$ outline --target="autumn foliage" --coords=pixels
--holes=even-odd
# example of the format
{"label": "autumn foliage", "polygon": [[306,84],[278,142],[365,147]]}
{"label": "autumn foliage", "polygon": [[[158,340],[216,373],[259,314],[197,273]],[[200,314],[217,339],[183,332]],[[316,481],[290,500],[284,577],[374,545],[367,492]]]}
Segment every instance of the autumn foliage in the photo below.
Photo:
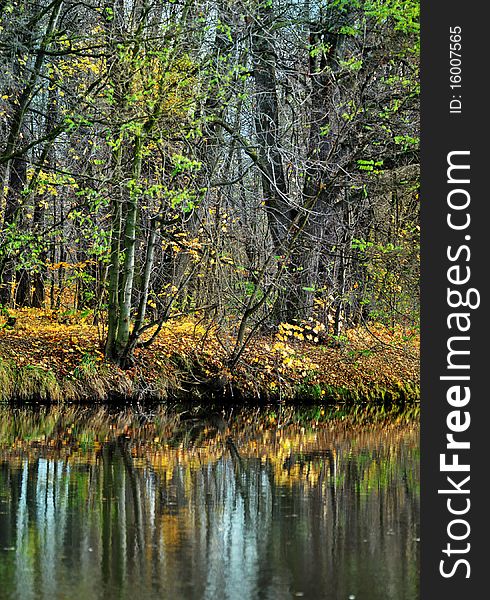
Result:
{"label": "autumn foliage", "polygon": [[320,324],[281,324],[277,332],[257,337],[247,346],[238,365],[232,370],[227,359],[235,341],[234,336],[198,316],[172,319],[167,322],[151,346],[136,350],[135,363],[131,369],[122,370],[104,359],[100,328],[92,323],[90,316],[73,315],[69,316],[37,309],[23,309],[9,312],[15,319],[15,326],[8,327],[8,317],[3,317],[0,332],[0,375],[3,399],[88,400],[92,401],[118,397],[160,398],[191,397],[237,398],[266,400],[357,401],[368,399],[397,401],[417,399],[419,391],[418,368],[418,337],[416,333],[398,329],[394,332],[375,324],[350,330],[340,338],[326,335]]}

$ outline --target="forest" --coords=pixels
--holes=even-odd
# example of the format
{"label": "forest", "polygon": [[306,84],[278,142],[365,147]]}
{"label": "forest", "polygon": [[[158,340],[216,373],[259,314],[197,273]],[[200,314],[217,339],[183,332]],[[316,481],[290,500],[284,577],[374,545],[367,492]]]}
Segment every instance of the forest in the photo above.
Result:
{"label": "forest", "polygon": [[0,399],[72,399],[212,393],[237,397],[328,399],[418,398],[419,262],[419,4],[411,0],[0,0]]}

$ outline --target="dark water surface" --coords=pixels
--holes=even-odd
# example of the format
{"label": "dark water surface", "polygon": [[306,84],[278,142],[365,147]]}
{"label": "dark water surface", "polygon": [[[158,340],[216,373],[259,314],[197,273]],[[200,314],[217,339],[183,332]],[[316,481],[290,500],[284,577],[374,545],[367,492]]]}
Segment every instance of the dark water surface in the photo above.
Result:
{"label": "dark water surface", "polygon": [[221,600],[306,598],[316,600],[417,600],[419,596],[419,460],[418,429],[415,425],[353,427],[322,425],[311,419],[300,422],[270,412],[249,410],[224,419],[218,415],[205,418],[161,412],[143,415],[130,410],[108,412],[104,409],[51,408],[35,411],[0,408],[0,598],[7,600],[198,599]]}

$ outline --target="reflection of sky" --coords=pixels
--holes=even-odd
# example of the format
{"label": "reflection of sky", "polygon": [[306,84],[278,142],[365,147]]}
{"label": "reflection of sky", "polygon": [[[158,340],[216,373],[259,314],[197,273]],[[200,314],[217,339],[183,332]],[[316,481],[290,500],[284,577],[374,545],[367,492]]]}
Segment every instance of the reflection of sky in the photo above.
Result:
{"label": "reflection of sky", "polygon": [[[17,514],[16,593],[18,600],[42,597],[55,598],[56,592],[56,563],[62,552],[61,543],[65,529],[69,468],[66,466],[66,477],[62,478],[62,462],[39,459],[37,465],[37,473],[34,502],[28,495],[32,493],[29,487],[29,465],[27,460],[23,461],[21,491]],[[37,555],[33,553],[32,541],[35,536],[42,551]],[[37,526],[35,532],[29,520],[29,513],[34,509],[36,513],[35,521]],[[35,584],[32,574],[36,569],[35,560],[39,561],[38,577]]]}
{"label": "reflection of sky", "polygon": [[209,570],[203,599],[210,600],[218,598],[221,590],[225,598],[253,598],[255,594],[255,582],[247,575],[258,572],[257,528],[247,528],[245,522],[245,507],[243,499],[236,492],[236,484],[231,463],[224,463],[221,467],[227,472],[227,479],[230,483],[229,492],[225,497],[222,512],[216,514],[216,524],[213,530],[212,544],[213,551],[209,559]]}
{"label": "reflection of sky", "polygon": [[34,598],[34,594],[31,584],[31,579],[28,574],[32,569],[29,563],[29,558],[27,550],[28,532],[28,519],[26,497],[27,494],[28,466],[27,460],[23,463],[22,478],[21,493],[17,515],[17,530],[16,553],[16,586],[19,599],[26,599]]}

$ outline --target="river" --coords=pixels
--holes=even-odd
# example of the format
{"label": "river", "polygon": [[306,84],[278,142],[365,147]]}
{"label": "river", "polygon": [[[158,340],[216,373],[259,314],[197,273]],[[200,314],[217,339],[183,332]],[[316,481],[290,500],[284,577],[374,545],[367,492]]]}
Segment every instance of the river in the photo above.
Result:
{"label": "river", "polygon": [[79,408],[67,407],[15,409],[0,408],[0,598],[7,600],[151,600],[239,600],[303,598],[315,600],[419,600],[419,431],[416,423],[355,424],[322,422],[321,413],[254,408],[200,415],[191,410]]}

